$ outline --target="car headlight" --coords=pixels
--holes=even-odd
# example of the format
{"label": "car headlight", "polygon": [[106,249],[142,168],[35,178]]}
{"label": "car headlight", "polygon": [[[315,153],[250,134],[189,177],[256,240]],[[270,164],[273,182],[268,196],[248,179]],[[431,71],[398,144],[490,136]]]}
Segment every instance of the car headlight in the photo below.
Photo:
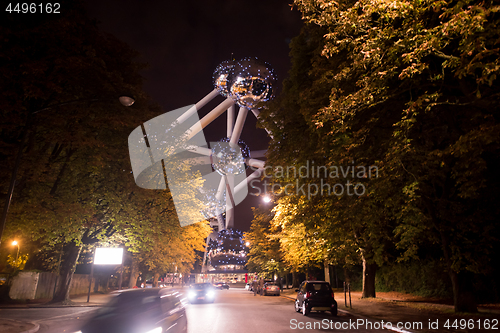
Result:
{"label": "car headlight", "polygon": [[162,327],[157,327],[153,329],[146,332],[144,333],[162,333],[163,331]]}
{"label": "car headlight", "polygon": [[196,296],[196,292],[192,291],[189,291],[188,294],[188,298],[194,298]]}
{"label": "car headlight", "polygon": [[215,296],[215,292],[213,290],[209,290],[208,292],[207,290],[206,296],[211,298]]}

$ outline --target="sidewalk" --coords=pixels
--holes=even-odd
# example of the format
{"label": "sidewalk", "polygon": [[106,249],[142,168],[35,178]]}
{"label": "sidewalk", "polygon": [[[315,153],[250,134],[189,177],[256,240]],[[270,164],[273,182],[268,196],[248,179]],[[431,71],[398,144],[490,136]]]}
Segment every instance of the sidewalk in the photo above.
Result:
{"label": "sidewalk", "polygon": [[[440,300],[426,298],[394,292],[380,292],[376,294],[378,298],[370,299],[361,299],[361,292],[351,292],[351,304],[349,301],[349,296],[347,294],[347,307],[343,292],[335,292],[335,298],[338,304],[339,316],[348,318],[355,315],[367,319],[389,322],[396,326],[398,322],[408,326],[402,331],[435,332],[449,332],[454,331],[455,327],[445,328],[446,320],[451,327],[456,319],[459,327],[456,332],[460,331],[460,319],[473,320],[475,325],[488,319],[500,319],[500,304],[479,307],[479,313],[475,314],[455,314],[453,305],[445,304]],[[282,296],[295,300],[297,294],[293,289],[283,290]],[[429,323],[436,323],[437,320],[438,326],[436,329],[429,329]],[[418,327],[418,323],[422,323],[422,329],[412,329]],[[467,332],[476,331],[467,328]],[[352,308],[348,307],[350,303]]]}
{"label": "sidewalk", "polygon": [[46,299],[32,300],[28,302],[23,302],[15,303],[15,302],[4,304],[0,304],[0,309],[5,308],[41,308],[39,307],[48,308],[73,307],[97,307],[101,306],[109,301],[113,295],[113,291],[112,293],[104,294],[98,293],[90,295],[89,303],[87,300],[88,295],[84,295],[72,296],[70,298],[70,302],[66,304],[59,303],[55,303],[51,304],[50,299]]}
{"label": "sidewalk", "polygon": [[[98,307],[103,305],[111,299],[112,293],[108,294],[90,294],[90,302],[87,303],[87,295],[73,296],[70,304],[62,304],[58,303],[54,304],[48,304],[48,300],[39,300],[41,301],[22,304],[0,304],[0,308],[50,308],[73,307]],[[24,322],[13,320],[0,318],[0,333],[34,333],[38,331],[39,325],[35,323]]]}

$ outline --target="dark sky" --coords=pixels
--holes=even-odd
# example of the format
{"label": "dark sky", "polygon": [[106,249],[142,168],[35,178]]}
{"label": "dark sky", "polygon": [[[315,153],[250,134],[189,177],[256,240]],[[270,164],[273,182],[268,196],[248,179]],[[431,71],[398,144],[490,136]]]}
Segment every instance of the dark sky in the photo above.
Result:
{"label": "dark sky", "polygon": [[[270,63],[278,77],[278,92],[290,66],[289,49],[290,39],[297,35],[302,24],[299,12],[290,9],[289,1],[275,0],[195,0],[180,1],[95,0],[83,0],[90,16],[98,20],[101,29],[114,35],[141,53],[141,61],[148,63],[150,67],[142,73],[146,80],[144,87],[146,92],[162,107],[165,112],[196,103],[213,89],[212,82],[212,73],[220,62],[231,59],[231,53],[236,60],[251,56]],[[267,137],[266,131],[255,129],[255,117],[249,115],[241,137],[252,150],[266,149]],[[235,227],[241,230],[247,231],[252,217],[250,206],[256,206],[261,202],[250,195],[245,201],[236,207],[235,220]],[[225,116],[221,116],[217,121],[209,125],[205,130],[206,140],[217,140],[225,136]],[[201,117],[224,99],[219,97],[200,112]]]}

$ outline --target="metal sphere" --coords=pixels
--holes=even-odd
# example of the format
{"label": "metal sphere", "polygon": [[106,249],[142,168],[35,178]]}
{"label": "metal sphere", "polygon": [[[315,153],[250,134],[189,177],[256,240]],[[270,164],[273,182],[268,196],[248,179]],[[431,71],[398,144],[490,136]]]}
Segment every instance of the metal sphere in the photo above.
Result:
{"label": "metal sphere", "polygon": [[213,74],[212,79],[215,89],[217,89],[222,96],[227,97],[228,93],[228,84],[227,79],[229,74],[231,70],[235,65],[235,61],[224,61],[218,65]]}
{"label": "metal sphere", "polygon": [[251,109],[259,109],[263,107],[264,103],[270,100],[275,96],[273,90],[277,79],[271,66],[267,63],[261,61],[256,58],[245,58],[238,61],[231,70],[227,79],[229,88],[229,92],[239,106]]}
{"label": "metal sphere", "polygon": [[[241,151],[241,153],[244,159],[250,158],[250,150],[247,144],[241,139],[239,139],[237,144],[239,147]],[[219,141],[222,142],[228,143],[230,142],[230,138],[226,137],[224,138],[223,138]]]}
{"label": "metal sphere", "polygon": [[226,142],[219,141],[214,144],[211,149],[212,151],[211,157],[212,161],[212,165],[215,171],[222,175],[237,175],[245,172],[246,167],[245,164],[245,159],[239,145]]}

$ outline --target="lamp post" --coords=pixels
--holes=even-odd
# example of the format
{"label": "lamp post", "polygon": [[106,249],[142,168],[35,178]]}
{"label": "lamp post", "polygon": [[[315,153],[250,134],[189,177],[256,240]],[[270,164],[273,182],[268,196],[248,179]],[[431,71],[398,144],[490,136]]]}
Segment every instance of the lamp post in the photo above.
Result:
{"label": "lamp post", "polygon": [[[8,211],[9,210],[16,181],[16,179],[24,149],[28,131],[31,125],[33,115],[44,111],[53,109],[55,107],[79,103],[84,102],[92,102],[101,100],[103,99],[88,99],[84,100],[80,99],[81,100],[74,100],[60,103],[56,104],[28,113],[26,123],[23,130],[21,141],[14,165],[6,198],[3,211],[0,222],[0,245],[3,234],[4,229],[6,222]],[[136,101],[132,98],[127,96],[120,96],[118,99],[121,104],[127,107],[132,105]]]}
{"label": "lamp post", "polygon": [[17,265],[19,254],[19,243],[16,241],[14,241],[10,244],[13,246],[17,246],[17,249],[16,260],[15,262],[17,267]]}

